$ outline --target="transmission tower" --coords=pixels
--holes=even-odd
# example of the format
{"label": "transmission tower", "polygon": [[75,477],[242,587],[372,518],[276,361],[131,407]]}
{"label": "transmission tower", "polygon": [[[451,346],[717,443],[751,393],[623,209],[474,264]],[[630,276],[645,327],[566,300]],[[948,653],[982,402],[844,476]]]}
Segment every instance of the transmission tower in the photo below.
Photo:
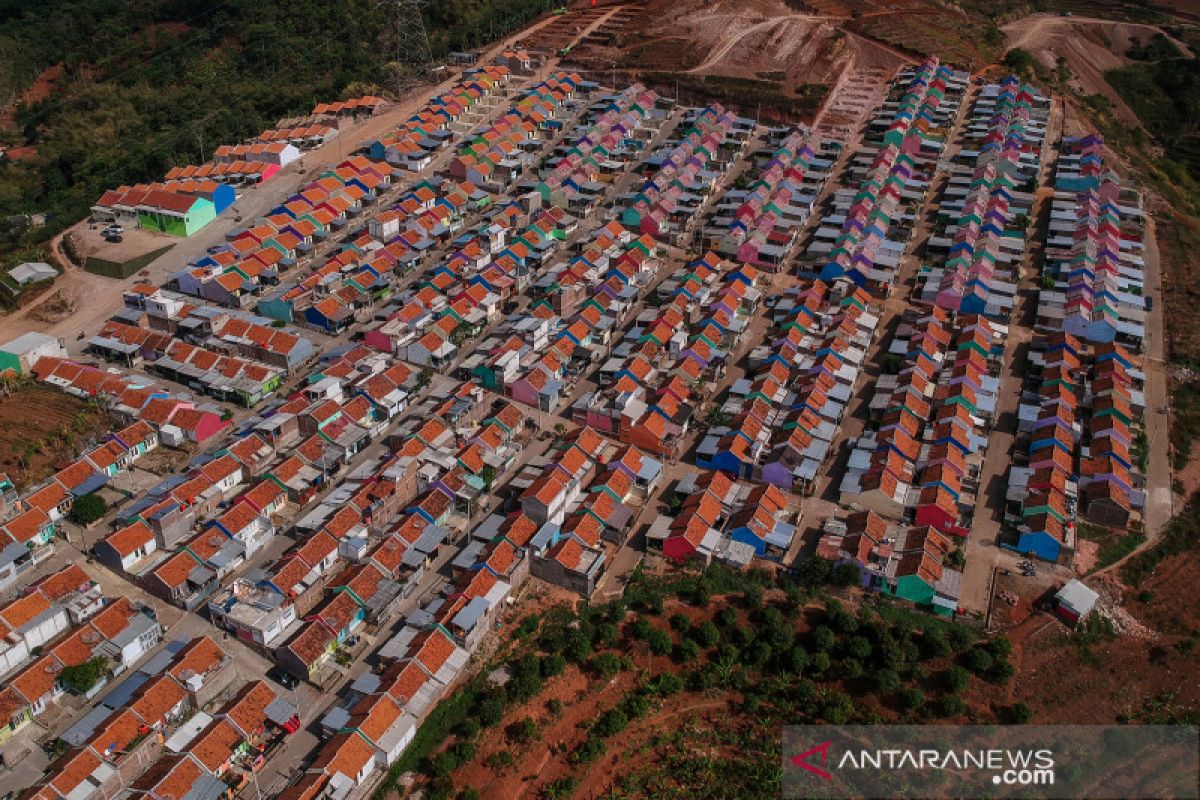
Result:
{"label": "transmission tower", "polygon": [[401,70],[397,75],[397,91],[403,91],[406,85],[424,78],[432,65],[432,55],[423,19],[423,10],[429,0],[380,0],[380,4],[387,6],[390,16],[390,45],[386,50],[386,60],[395,64],[410,67],[413,71],[413,75],[405,75]]}

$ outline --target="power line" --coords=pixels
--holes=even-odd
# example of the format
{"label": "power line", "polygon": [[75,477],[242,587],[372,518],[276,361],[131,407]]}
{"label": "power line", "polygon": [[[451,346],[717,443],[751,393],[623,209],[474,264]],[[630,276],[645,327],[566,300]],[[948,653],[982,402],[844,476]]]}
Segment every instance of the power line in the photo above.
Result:
{"label": "power line", "polygon": [[[418,77],[423,78],[432,65],[432,54],[423,18],[423,10],[429,0],[380,0],[380,4],[389,6],[390,18],[390,48],[385,49],[387,61],[400,65],[408,65],[414,67]],[[402,73],[398,73],[396,91],[403,91],[406,76]]]}

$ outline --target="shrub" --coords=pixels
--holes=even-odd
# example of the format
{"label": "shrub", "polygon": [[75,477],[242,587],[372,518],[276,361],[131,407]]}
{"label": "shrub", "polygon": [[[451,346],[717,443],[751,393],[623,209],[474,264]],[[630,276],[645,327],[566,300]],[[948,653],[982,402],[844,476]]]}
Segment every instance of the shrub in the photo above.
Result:
{"label": "shrub", "polygon": [[573,763],[579,764],[584,763],[589,763],[600,757],[605,752],[606,746],[602,738],[594,734],[588,736],[572,753],[569,760]]}
{"label": "shrub", "polygon": [[603,737],[609,737],[622,732],[628,727],[628,718],[624,711],[619,707],[606,711],[597,721],[593,729],[596,734]]}
{"label": "shrub", "polygon": [[540,737],[537,726],[533,719],[528,717],[524,717],[506,726],[505,730],[505,734],[508,739],[514,743],[523,744],[534,741]]}
{"label": "shrub", "polygon": [[706,621],[693,629],[692,636],[702,648],[710,648],[715,646],[720,642],[721,636],[720,632],[716,625],[711,621]]}
{"label": "shrub", "polygon": [[846,723],[852,718],[855,708],[851,697],[843,692],[836,691],[831,693],[822,707],[821,716],[826,722],[837,725]]}
{"label": "shrub", "polygon": [[961,660],[964,667],[971,672],[982,677],[994,665],[994,659],[987,651],[980,647],[975,647],[966,651],[963,655]]}
{"label": "shrub", "polygon": [[668,621],[671,628],[677,632],[682,633],[687,631],[690,627],[690,621],[686,615],[676,613],[670,616]]}
{"label": "shrub", "polygon": [[108,660],[103,656],[96,656],[80,664],[66,667],[59,673],[58,680],[68,691],[84,695],[97,685],[106,675],[108,668]]}
{"label": "shrub", "polygon": [[621,662],[619,658],[612,653],[606,652],[597,655],[592,658],[589,663],[590,669],[600,677],[609,677],[619,671],[621,667]]}
{"label": "shrub", "polygon": [[671,637],[667,632],[660,629],[653,629],[646,639],[652,653],[656,655],[667,655],[672,651],[673,645]]}
{"label": "shrub", "polygon": [[511,753],[507,750],[502,750],[488,756],[485,762],[492,769],[498,771],[504,771],[513,766],[515,762]]}
{"label": "shrub", "polygon": [[969,684],[970,674],[967,670],[960,666],[954,665],[943,671],[941,676],[943,685],[948,692],[955,694],[965,691]]}
{"label": "shrub", "polygon": [[831,650],[834,646],[836,641],[836,637],[831,629],[824,625],[819,625],[813,631],[813,644],[816,650],[820,652],[825,652]]}
{"label": "shrub", "polygon": [[604,647],[608,647],[614,645],[617,641],[619,637],[619,630],[616,624],[610,622],[606,622],[596,626],[593,632],[593,644]]}
{"label": "shrub", "polygon": [[501,699],[494,697],[489,697],[482,702],[479,707],[477,713],[478,720],[484,727],[489,727],[498,723],[503,717],[504,706]]}
{"label": "shrub", "polygon": [[893,670],[884,668],[877,671],[874,676],[876,689],[882,693],[891,693],[896,691],[901,685],[901,680],[898,674]]}
{"label": "shrub", "polygon": [[628,696],[625,700],[623,704],[626,714],[630,720],[635,720],[645,716],[651,710],[652,705],[649,699],[641,693],[636,693]]}
{"label": "shrub", "polygon": [[547,711],[554,716],[558,716],[563,710],[563,702],[557,698],[552,698],[546,702]]}
{"label": "shrub", "polygon": [[84,526],[89,525],[103,518],[109,511],[108,505],[104,498],[94,493],[75,498],[69,513],[71,521]]}
{"label": "shrub", "polygon": [[555,653],[542,658],[540,664],[540,672],[545,677],[551,677],[561,674],[565,669],[567,665],[567,661],[565,657]]}
{"label": "shrub", "polygon": [[962,699],[954,695],[943,695],[937,700],[936,707],[936,711],[939,716],[943,718],[949,718],[959,716],[966,712],[966,705]]}
{"label": "shrub", "polygon": [[1033,712],[1023,701],[1001,708],[1000,719],[1007,724],[1026,724],[1033,720]]}
{"label": "shrub", "polygon": [[698,660],[702,653],[700,646],[693,639],[682,639],[675,647],[673,656],[678,662],[686,664]]}
{"label": "shrub", "polygon": [[925,696],[918,688],[905,686],[901,688],[897,693],[897,698],[903,707],[907,709],[916,709],[923,705],[925,701]]}
{"label": "shrub", "polygon": [[683,680],[675,673],[667,672],[656,676],[647,682],[646,686],[647,690],[654,694],[662,696],[667,696],[675,694],[679,692],[683,689]]}

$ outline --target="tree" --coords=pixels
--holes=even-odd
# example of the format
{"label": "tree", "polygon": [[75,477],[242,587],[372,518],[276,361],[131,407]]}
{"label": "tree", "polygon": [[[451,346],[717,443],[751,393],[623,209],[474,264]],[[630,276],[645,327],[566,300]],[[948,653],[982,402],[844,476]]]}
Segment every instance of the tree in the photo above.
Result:
{"label": "tree", "polygon": [[859,585],[861,578],[861,571],[857,564],[851,563],[840,564],[833,568],[830,578],[830,582],[835,586],[844,588]]}
{"label": "tree", "polygon": [[89,525],[103,518],[108,512],[108,505],[104,498],[95,493],[91,493],[77,498],[73,502],[69,516],[72,521],[83,526]]}
{"label": "tree", "polygon": [[487,490],[490,491],[497,476],[497,471],[492,465],[484,465],[480,472],[480,480],[482,480]]}
{"label": "tree", "polygon": [[820,652],[826,652],[830,650],[834,647],[836,640],[835,635],[831,629],[824,625],[819,625],[813,631],[813,644],[816,650]]}
{"label": "tree", "polygon": [[962,665],[972,673],[982,676],[988,672],[992,667],[994,663],[994,659],[987,651],[980,647],[973,647],[965,652],[962,657]]}
{"label": "tree", "polygon": [[1025,703],[1021,702],[1016,703],[1002,708],[1000,716],[1003,722],[1010,724],[1026,724],[1033,720],[1033,712]]}
{"label": "tree", "polygon": [[524,717],[508,725],[505,729],[505,735],[511,741],[517,744],[523,744],[531,742],[539,738],[540,735],[536,724],[532,718]]}
{"label": "tree", "polygon": [[1005,55],[1003,61],[1004,65],[1019,75],[1024,75],[1032,69],[1036,62],[1034,56],[1029,52],[1021,48],[1012,48]]}
{"label": "tree", "polygon": [[490,696],[480,704],[476,715],[480,723],[487,727],[497,724],[503,717],[504,706],[502,700],[494,696]]}
{"label": "tree", "polygon": [[108,670],[108,660],[103,656],[96,656],[78,665],[65,667],[59,674],[58,679],[62,686],[68,690],[77,694],[84,695],[96,686],[106,674]]}
{"label": "tree", "polygon": [[720,427],[725,427],[729,425],[732,419],[731,415],[719,406],[712,406],[706,412],[703,419],[705,426],[709,428]]}
{"label": "tree", "polygon": [[609,737],[622,732],[628,727],[628,718],[624,711],[619,707],[606,711],[597,721],[593,729],[598,736]]}
{"label": "tree", "polygon": [[943,685],[948,693],[957,694],[966,690],[969,684],[970,678],[970,674],[967,670],[960,666],[954,665],[945,670],[941,676]]}
{"label": "tree", "polygon": [[707,649],[715,646],[721,641],[721,635],[719,630],[715,624],[710,620],[706,621],[695,627],[692,632],[692,636],[700,646]]}
{"label": "tree", "polygon": [[608,677],[614,674],[620,670],[621,664],[620,658],[614,654],[609,652],[605,652],[595,656],[590,660],[589,665],[590,669],[600,677]]}
{"label": "tree", "polygon": [[831,573],[831,563],[827,560],[818,556],[813,556],[799,562],[796,568],[800,582],[805,585],[811,587],[820,586],[827,582]]}
{"label": "tree", "polygon": [[655,655],[667,655],[673,650],[673,643],[671,637],[667,632],[660,629],[654,628],[649,633],[646,639],[651,651]]}

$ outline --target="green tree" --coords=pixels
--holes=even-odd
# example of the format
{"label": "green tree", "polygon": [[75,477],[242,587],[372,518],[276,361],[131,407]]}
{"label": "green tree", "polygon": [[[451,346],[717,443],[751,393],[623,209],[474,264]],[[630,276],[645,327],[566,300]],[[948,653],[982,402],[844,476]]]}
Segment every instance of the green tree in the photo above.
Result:
{"label": "green tree", "polygon": [[509,741],[518,744],[525,744],[534,741],[540,737],[537,724],[530,717],[524,717],[509,724],[505,729],[505,734]]}
{"label": "green tree", "polygon": [[67,690],[77,694],[83,695],[92,690],[105,676],[108,670],[108,660],[103,656],[96,656],[80,664],[66,667],[59,672],[58,681]]}
{"label": "green tree", "polygon": [[69,515],[72,521],[81,525],[89,525],[103,518],[109,511],[108,505],[104,498],[94,492],[77,498],[73,502]]}
{"label": "green tree", "polygon": [[707,649],[715,646],[721,641],[721,635],[719,629],[711,620],[707,620],[702,623],[693,629],[692,635],[695,640],[702,647]]}

